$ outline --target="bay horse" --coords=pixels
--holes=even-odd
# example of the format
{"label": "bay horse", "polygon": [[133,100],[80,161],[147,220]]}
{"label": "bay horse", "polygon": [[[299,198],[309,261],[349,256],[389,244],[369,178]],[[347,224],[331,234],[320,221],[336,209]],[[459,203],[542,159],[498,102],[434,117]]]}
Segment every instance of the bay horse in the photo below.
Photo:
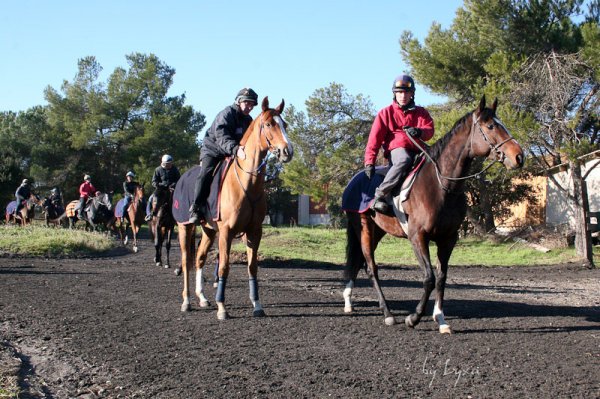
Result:
{"label": "bay horse", "polygon": [[61,206],[57,206],[52,202],[50,198],[45,197],[42,203],[42,207],[47,228],[51,225],[59,226],[63,227],[67,227],[68,223],[68,218],[65,210]]}
{"label": "bay horse", "polygon": [[[219,218],[215,221],[207,217],[207,221],[201,224],[203,235],[197,250],[195,262],[196,270],[196,294],[202,308],[209,305],[204,295],[202,269],[206,262],[208,252],[217,234],[219,251],[218,280],[216,296],[217,310],[217,318],[222,321],[229,317],[224,303],[226,283],[230,268],[230,250],[234,237],[243,234],[247,256],[250,298],[253,306],[253,317],[265,316],[259,297],[257,278],[258,263],[257,253],[262,236],[262,225],[267,209],[264,185],[266,165],[265,159],[269,152],[275,155],[280,162],[289,162],[293,155],[293,148],[286,136],[286,124],[281,117],[284,107],[284,100],[274,109],[270,109],[267,96],[261,103],[262,113],[249,125],[240,142],[246,154],[246,159],[236,158],[224,175],[220,195]],[[182,311],[190,311],[189,274],[193,259],[195,235],[195,225],[183,222],[178,224],[179,240],[181,251],[181,262],[184,281]]]}
{"label": "bay horse", "polygon": [[[477,108],[457,121],[451,131],[431,146],[428,152],[429,162],[425,163],[416,177],[409,198],[401,204],[407,216],[407,229],[403,228],[396,216],[369,211],[364,213],[348,212],[347,243],[347,254],[345,276],[347,283],[343,294],[345,301],[345,312],[353,312],[351,295],[358,272],[364,266],[375,290],[387,325],[395,324],[395,320],[388,307],[379,283],[378,270],[374,255],[378,243],[386,233],[396,237],[407,238],[410,242],[419,264],[424,273],[423,293],[414,313],[405,317],[405,324],[413,329],[423,317],[430,294],[435,287],[436,293],[433,317],[439,327],[440,333],[452,333],[451,329],[444,319],[443,305],[449,258],[458,239],[458,231],[468,210],[464,190],[466,175],[474,158],[493,156],[508,169],[522,168],[524,161],[523,150],[496,116],[497,100],[487,109],[484,95]],[[437,273],[433,272],[429,249],[430,240],[437,244]]]}
{"label": "bay horse", "polygon": [[[156,197],[156,204],[157,212],[148,223],[150,232],[154,242],[155,250],[155,254],[154,261],[157,266],[166,268],[170,268],[170,253],[172,236],[174,232],[175,220],[172,213],[173,193],[173,189],[158,186],[155,193]],[[162,264],[162,250],[163,242],[165,243],[166,255],[166,263]]]}
{"label": "bay horse", "polygon": [[137,239],[137,235],[139,232],[141,226],[145,220],[145,194],[143,185],[137,185],[135,191],[134,196],[125,214],[121,216],[117,216],[117,208],[121,206],[123,199],[119,201],[115,209],[116,226],[118,230],[122,244],[125,245],[128,243],[127,228],[130,227],[132,232],[133,240],[132,248],[135,253],[138,253]]}
{"label": "bay horse", "polygon": [[24,226],[31,223],[35,216],[35,205],[41,205],[40,197],[32,193],[29,198],[26,198],[24,206],[20,210],[18,214],[13,213],[15,208],[16,210],[17,202],[13,201],[6,207],[5,218],[7,224],[12,222],[19,225]]}

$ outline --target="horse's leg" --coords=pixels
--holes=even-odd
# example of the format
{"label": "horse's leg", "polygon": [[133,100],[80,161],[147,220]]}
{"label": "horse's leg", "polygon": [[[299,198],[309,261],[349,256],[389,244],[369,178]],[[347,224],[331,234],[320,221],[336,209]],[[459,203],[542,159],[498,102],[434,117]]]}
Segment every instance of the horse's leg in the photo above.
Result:
{"label": "horse's leg", "polygon": [[344,312],[349,313],[353,313],[352,293],[358,273],[363,266],[365,261],[360,244],[361,232],[360,216],[353,213],[348,214],[347,236],[346,255],[346,264],[344,272],[344,277],[347,282],[343,294],[345,304],[344,308]]}
{"label": "horse's leg", "polygon": [[429,243],[422,234],[415,234],[411,240],[413,250],[424,272],[423,286],[424,290],[423,294],[416,308],[415,313],[408,315],[405,319],[405,324],[411,328],[415,327],[420,321],[425,311],[429,297],[435,286],[435,275],[433,271],[430,259],[429,247]]}
{"label": "horse's leg", "polygon": [[211,305],[204,294],[204,285],[203,268],[206,262],[209,250],[216,236],[216,230],[208,229],[203,229],[202,237],[196,253],[195,265],[196,275],[196,288],[195,293],[199,301],[201,307],[207,307]]}
{"label": "horse's leg", "polygon": [[158,266],[162,266],[162,249],[163,235],[162,226],[159,226],[157,221],[157,224],[155,230],[154,244],[155,248],[155,254],[154,261],[157,267]]}
{"label": "horse's leg", "polygon": [[224,304],[226,283],[229,271],[230,250],[233,238],[233,236],[227,228],[221,228],[219,234],[219,277],[216,295],[216,301],[218,309],[217,314],[217,318],[220,320],[224,320],[229,317]]}
{"label": "horse's leg", "polygon": [[168,229],[167,228],[166,237],[166,242],[165,246],[166,252],[166,263],[164,264],[164,268],[167,269],[170,267],[170,252],[172,235],[174,231],[174,226]]}
{"label": "horse's leg", "polygon": [[189,298],[189,272],[191,268],[193,259],[191,253],[191,249],[193,244],[194,224],[178,224],[178,236],[181,254],[181,263],[183,278],[183,289],[182,294],[183,302],[181,306],[181,311],[185,312],[191,309]]}
{"label": "horse's leg", "polygon": [[361,215],[360,221],[361,225],[361,235],[360,240],[361,246],[367,267],[366,271],[371,280],[373,286],[377,294],[380,307],[383,310],[385,325],[391,325],[395,324],[395,319],[389,309],[380,285],[378,271],[378,267],[375,261],[375,250],[379,242],[385,233],[379,228],[376,225],[370,217],[366,215]]}
{"label": "horse's leg", "polygon": [[249,297],[253,307],[253,317],[261,317],[265,316],[265,313],[260,302],[259,297],[257,273],[258,271],[258,250],[262,236],[262,226],[260,223],[254,231],[246,232],[245,239],[248,266],[249,286]]}
{"label": "horse's leg", "polygon": [[445,241],[440,241],[437,245],[438,248],[437,255],[438,260],[436,282],[435,289],[436,287],[436,297],[433,315],[434,321],[438,323],[440,333],[444,334],[445,333],[452,334],[452,329],[446,322],[444,317],[443,308],[444,294],[449,260],[455,245],[458,239],[458,234],[455,234],[454,236]]}

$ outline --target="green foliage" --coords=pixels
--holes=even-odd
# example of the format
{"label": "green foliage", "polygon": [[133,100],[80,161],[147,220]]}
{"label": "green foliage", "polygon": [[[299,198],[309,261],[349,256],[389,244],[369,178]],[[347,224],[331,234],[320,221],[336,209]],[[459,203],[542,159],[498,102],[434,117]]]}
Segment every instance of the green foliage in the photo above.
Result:
{"label": "green foliage", "polygon": [[294,146],[294,159],[286,166],[281,175],[284,184],[295,194],[308,194],[317,200],[326,199],[329,213],[339,213],[342,192],[350,178],[362,167],[364,155],[364,147],[374,116],[374,112],[371,102],[360,94],[355,96],[348,94],[342,84],[333,83],[326,88],[317,89],[306,102],[307,113],[297,112],[294,107],[289,107],[286,112],[286,119],[289,124],[288,134]]}

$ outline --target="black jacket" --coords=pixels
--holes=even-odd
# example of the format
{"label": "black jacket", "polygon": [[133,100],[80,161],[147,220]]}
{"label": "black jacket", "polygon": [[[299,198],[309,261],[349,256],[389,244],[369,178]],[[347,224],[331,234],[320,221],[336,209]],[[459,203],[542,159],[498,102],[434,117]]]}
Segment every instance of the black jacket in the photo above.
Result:
{"label": "black jacket", "polygon": [[20,185],[17,189],[15,193],[16,198],[17,197],[20,197],[24,199],[28,199],[31,195],[31,189],[29,185]]}
{"label": "black jacket", "polygon": [[134,197],[136,188],[138,185],[138,183],[134,181],[130,182],[126,181],[124,182],[123,183],[124,195]]}
{"label": "black jacket", "polygon": [[180,172],[174,164],[169,170],[160,166],[156,168],[152,180],[152,186],[156,188],[160,186],[165,188],[170,187],[174,188],[176,184],[180,177]]}
{"label": "black jacket", "polygon": [[227,107],[218,114],[210,128],[208,129],[202,144],[201,159],[205,157],[221,158],[227,156],[234,156],[240,141],[244,133],[251,123],[253,119],[248,115],[244,115],[236,104]]}

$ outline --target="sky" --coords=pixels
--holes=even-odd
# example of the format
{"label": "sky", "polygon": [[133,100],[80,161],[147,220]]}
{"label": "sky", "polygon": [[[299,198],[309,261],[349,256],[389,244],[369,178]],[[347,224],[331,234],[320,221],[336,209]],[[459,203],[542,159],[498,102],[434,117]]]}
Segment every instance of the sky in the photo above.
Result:
{"label": "sky", "polygon": [[[449,0],[394,1],[390,0],[306,0],[302,1],[174,0],[170,1],[136,0],[70,1],[18,0],[3,3],[0,17],[0,111],[22,111],[37,105],[46,105],[44,90],[48,85],[60,91],[63,80],[72,81],[76,74],[78,59],[93,55],[104,69],[99,81],[105,82],[117,66],[127,68],[126,55],[136,52],[154,54],[164,63],[176,70],[169,96],[186,94],[186,103],[207,117],[207,128],[218,112],[233,102],[240,88],[251,87],[259,94],[259,102],[266,95],[274,107],[283,99],[303,111],[305,102],[317,89],[327,87],[333,82],[342,84],[350,95],[368,96],[376,111],[392,103],[391,86],[396,76],[409,71],[400,54],[399,37],[407,29],[422,43],[434,21],[448,29],[463,1]],[[416,103],[424,106],[442,102],[444,98],[427,93],[417,82]],[[258,107],[250,114],[255,117],[260,112]]]}

